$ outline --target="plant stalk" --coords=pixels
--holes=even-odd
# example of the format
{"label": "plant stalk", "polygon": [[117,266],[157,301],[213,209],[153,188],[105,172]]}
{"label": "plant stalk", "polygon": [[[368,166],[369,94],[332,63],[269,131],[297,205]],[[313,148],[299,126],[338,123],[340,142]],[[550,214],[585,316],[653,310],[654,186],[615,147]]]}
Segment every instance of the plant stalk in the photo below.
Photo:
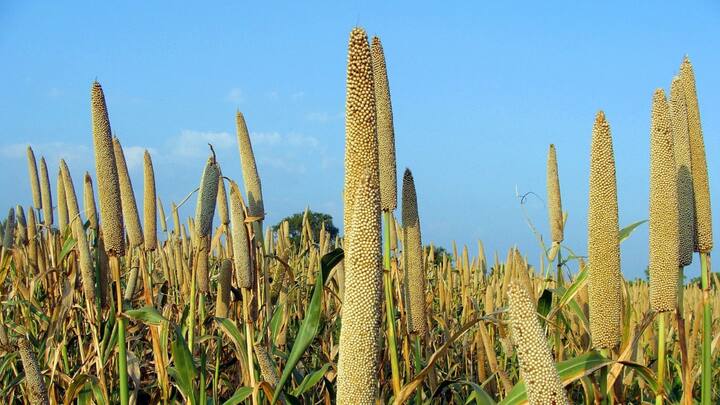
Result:
{"label": "plant stalk", "polygon": [[665,312],[659,312],[657,316],[658,340],[657,379],[658,390],[656,394],[655,405],[663,405],[664,391],[665,367],[666,360],[665,345],[666,336],[665,319],[666,317]]}
{"label": "plant stalk", "polygon": [[126,319],[122,316],[123,308],[123,297],[122,293],[119,258],[112,254],[109,259],[111,270],[115,278],[117,315],[116,317],[118,325],[118,352],[119,356],[118,363],[118,369],[120,389],[120,405],[128,405],[129,401],[127,362],[126,333]]}
{"label": "plant stalk", "polygon": [[393,300],[393,294],[391,268],[390,235],[389,225],[391,226],[389,211],[383,211],[383,218],[385,225],[383,239],[383,256],[385,300],[387,325],[388,345],[391,364],[393,393],[396,397],[400,391],[402,385],[399,368],[395,324],[396,315]]}
{"label": "plant stalk", "polygon": [[702,363],[701,404],[706,405],[710,405],[712,398],[712,383],[711,379],[712,375],[711,360],[712,320],[710,295],[710,277],[711,273],[710,266],[710,256],[709,252],[700,252],[701,268],[701,284],[703,292],[702,298],[703,302],[703,324],[702,347]]}

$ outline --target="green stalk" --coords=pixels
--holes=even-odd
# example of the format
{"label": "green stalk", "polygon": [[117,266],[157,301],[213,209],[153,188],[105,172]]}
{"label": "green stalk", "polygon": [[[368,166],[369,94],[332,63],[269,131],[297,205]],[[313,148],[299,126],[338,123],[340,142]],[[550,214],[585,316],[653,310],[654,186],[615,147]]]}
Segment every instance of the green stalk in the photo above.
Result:
{"label": "green stalk", "polygon": [[222,334],[218,334],[215,361],[215,365],[212,389],[213,387],[213,403],[218,405],[218,391],[219,375],[220,359],[222,352]]}
{"label": "green stalk", "polygon": [[399,368],[396,338],[395,321],[396,317],[395,308],[393,301],[393,293],[391,272],[390,232],[389,227],[391,224],[389,211],[383,211],[383,218],[385,225],[383,239],[384,288],[385,292],[385,298],[387,325],[388,345],[391,363],[393,390],[394,395],[397,396],[402,386]]}
{"label": "green stalk", "polygon": [[711,342],[712,324],[711,303],[709,298],[710,288],[710,257],[708,252],[700,252],[701,266],[701,281],[703,293],[703,330],[702,353],[702,387],[701,404],[706,405],[710,405],[712,398],[712,383],[711,379],[712,375],[711,360]]}
{"label": "green stalk", "polygon": [[191,353],[193,352],[194,334],[194,329],[196,321],[195,319],[196,311],[196,266],[197,260],[196,260],[191,271],[190,303],[189,317],[188,336],[188,345]]}
{"label": "green stalk", "polygon": [[[414,336],[414,359],[415,375],[419,374],[423,370],[422,357],[421,340],[421,336],[417,335],[419,336]],[[416,392],[415,397],[415,405],[422,405],[422,388],[423,387],[419,386]]]}
{"label": "green stalk", "polygon": [[[204,345],[201,349],[200,358],[201,356],[200,381],[200,404],[207,404],[206,381],[206,353]],[[205,304],[205,294],[200,294],[199,301],[200,330],[200,336],[204,335]]]}
{"label": "green stalk", "polygon": [[657,314],[658,339],[657,380],[658,389],[655,401],[656,405],[663,405],[664,390],[665,368],[666,357],[665,348],[665,312],[661,312]]}
{"label": "green stalk", "polygon": [[109,259],[111,268],[116,280],[116,297],[118,333],[118,352],[119,356],[118,363],[118,369],[120,389],[120,405],[128,405],[129,401],[127,362],[126,333],[126,319],[122,316],[123,308],[123,298],[121,284],[119,257],[112,255]]}
{"label": "green stalk", "polygon": [[[600,369],[600,388],[601,398],[602,404],[606,405],[611,404],[611,397],[608,393],[608,388],[607,384],[608,376],[608,368],[607,366]],[[610,358],[610,349],[602,349],[601,354],[605,357]]]}
{"label": "green stalk", "polygon": [[[555,329],[556,359],[559,362],[563,360],[563,348],[561,340],[561,329],[560,331],[561,323],[560,317],[561,315],[558,310],[555,319],[556,325]],[[562,264],[561,251],[560,246],[558,246],[557,257],[557,261],[556,290],[563,286]],[[555,302],[557,306],[560,300],[558,295],[556,292],[555,297],[556,297]]]}

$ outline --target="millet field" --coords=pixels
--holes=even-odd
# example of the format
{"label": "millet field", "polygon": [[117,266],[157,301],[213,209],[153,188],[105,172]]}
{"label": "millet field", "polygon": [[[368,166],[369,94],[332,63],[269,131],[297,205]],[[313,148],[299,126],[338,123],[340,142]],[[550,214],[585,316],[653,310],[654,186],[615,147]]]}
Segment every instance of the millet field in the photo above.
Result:
{"label": "millet field", "polygon": [[[157,193],[151,153],[144,151],[144,177],[131,180],[120,140],[114,136],[103,90],[96,80],[89,92],[95,172],[73,180],[66,160],[54,169],[27,147],[27,173],[33,201],[17,201],[0,226],[0,402],[6,404],[377,404],[714,404],[720,402],[720,299],[718,274],[711,271],[712,229],[709,181],[693,65],[685,56],[676,74],[654,92],[646,126],[650,141],[649,200],[646,220],[620,225],[611,118],[599,110],[584,135],[591,139],[586,247],[563,244],[566,213],[562,206],[562,173],[556,161],[563,145],[548,145],[546,169],[547,220],[551,234],[535,232],[542,256],[510,247],[504,252],[486,252],[482,243],[441,249],[424,243],[418,195],[410,168],[398,174],[390,87],[381,40],[356,27],[348,35],[342,235],[337,236],[312,221],[308,210],[295,232],[287,222],[266,224],[261,179],[248,130],[253,118],[236,112],[238,159],[220,162],[211,146],[197,185],[182,201],[164,201]],[[625,281],[619,262],[624,240],[646,221],[649,228],[648,280]],[[700,280],[686,280],[683,271],[693,261],[700,262]],[[242,167],[242,179],[224,177],[220,167]],[[195,206],[192,218],[180,218],[181,206]],[[142,184],[143,195],[135,195],[132,183]]]}

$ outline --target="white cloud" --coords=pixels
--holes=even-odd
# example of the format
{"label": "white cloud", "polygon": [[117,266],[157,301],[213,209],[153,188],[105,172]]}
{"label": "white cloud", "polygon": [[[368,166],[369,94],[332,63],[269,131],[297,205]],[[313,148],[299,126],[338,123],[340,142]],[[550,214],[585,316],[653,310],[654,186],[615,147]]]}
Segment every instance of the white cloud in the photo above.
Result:
{"label": "white cloud", "polygon": [[26,159],[27,147],[31,146],[38,162],[41,156],[45,156],[46,161],[58,161],[63,158],[69,163],[75,161],[80,161],[84,162],[88,160],[88,156],[92,156],[92,151],[89,146],[81,144],[70,144],[63,142],[47,142],[49,143],[31,144],[24,143],[0,145],[0,156],[13,159]]}
{"label": "white cloud", "polygon": [[282,140],[282,136],[277,132],[251,132],[250,135],[251,141],[254,146],[265,145],[273,146],[279,144]]}
{"label": "white cloud", "polygon": [[155,155],[155,150],[151,148],[146,148],[139,146],[131,146],[127,147],[123,147],[123,151],[127,166],[128,166],[128,170],[132,171],[143,167],[144,163],[144,153],[146,149],[150,152],[151,156]]}
{"label": "white cloud", "polygon": [[228,93],[226,96],[226,101],[234,103],[241,103],[245,100],[244,98],[244,94],[240,88],[232,88]]}
{"label": "white cloud", "polygon": [[208,144],[212,144],[214,149],[217,151],[228,149],[235,146],[235,138],[227,132],[205,132],[189,130],[182,130],[179,136],[175,137],[170,140],[170,154],[180,157],[200,157],[207,156],[210,150]]}
{"label": "white cloud", "polygon": [[324,123],[330,120],[330,115],[326,112],[313,112],[306,114],[305,119],[312,122],[317,122]]}

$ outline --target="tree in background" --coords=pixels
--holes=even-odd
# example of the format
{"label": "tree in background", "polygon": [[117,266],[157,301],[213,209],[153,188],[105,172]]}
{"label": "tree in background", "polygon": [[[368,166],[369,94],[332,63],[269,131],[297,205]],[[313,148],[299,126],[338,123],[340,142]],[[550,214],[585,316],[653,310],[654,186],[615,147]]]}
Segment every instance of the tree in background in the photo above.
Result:
{"label": "tree in background", "polygon": [[[333,225],[333,219],[331,215],[319,212],[315,212],[308,209],[307,214],[310,227],[312,231],[313,240],[318,243],[320,230],[323,225],[326,231],[332,240],[334,238],[338,235],[339,229]],[[273,230],[277,231],[284,221],[288,221],[290,233],[289,237],[294,244],[299,244],[301,239],[303,224],[303,217],[306,212],[299,212],[287,217],[286,217],[273,226]]]}

